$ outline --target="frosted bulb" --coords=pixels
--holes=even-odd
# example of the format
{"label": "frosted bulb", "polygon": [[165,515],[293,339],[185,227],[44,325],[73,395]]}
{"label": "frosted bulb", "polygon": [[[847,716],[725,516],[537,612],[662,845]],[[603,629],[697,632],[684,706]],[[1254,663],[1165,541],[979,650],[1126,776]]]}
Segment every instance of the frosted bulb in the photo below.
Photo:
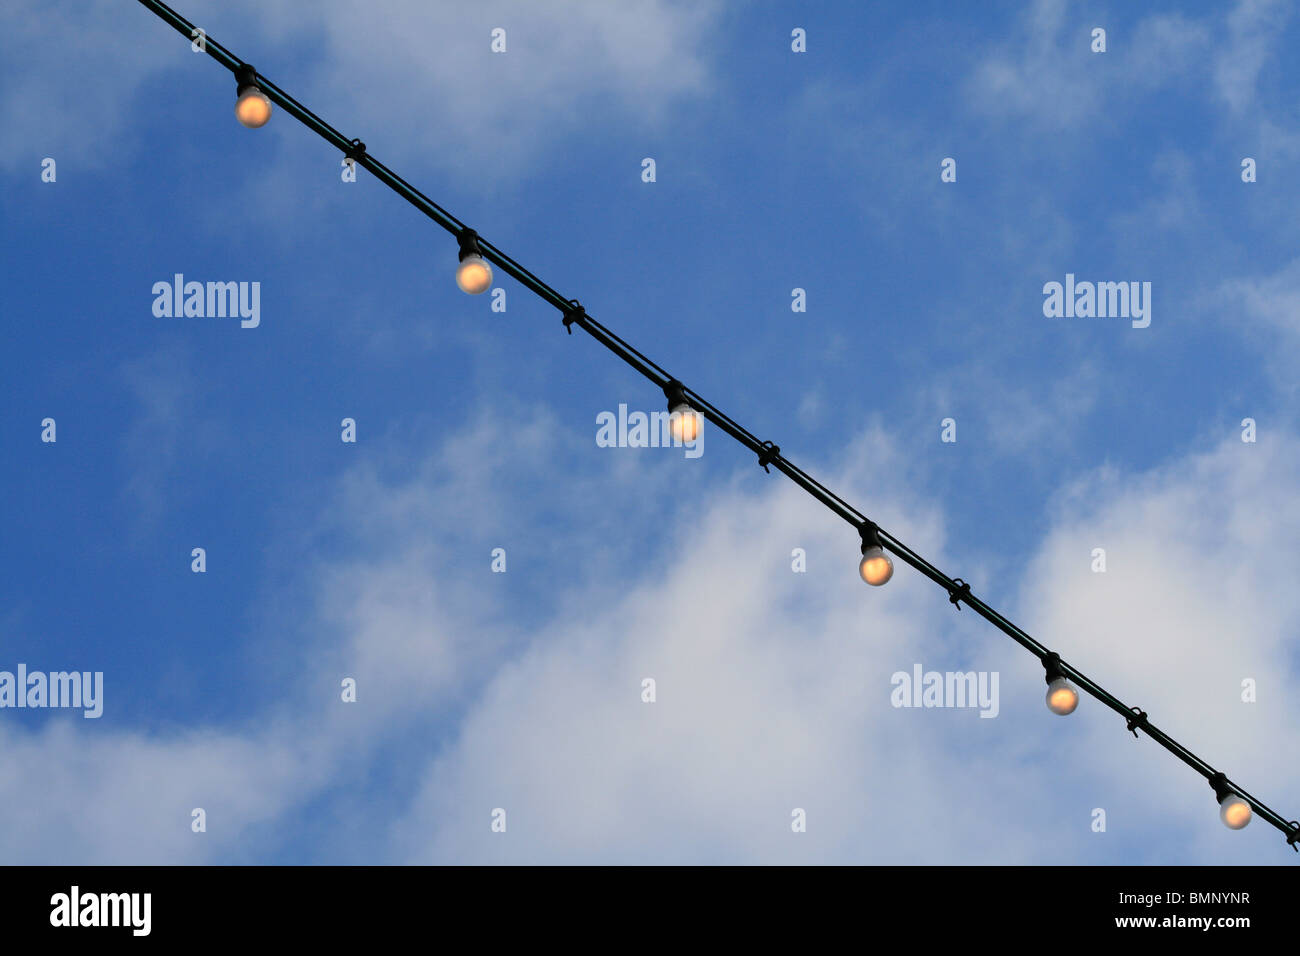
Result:
{"label": "frosted bulb", "polygon": [[1064,677],[1058,677],[1049,684],[1046,696],[1046,702],[1049,710],[1058,715],[1067,715],[1073,712],[1077,707],[1079,699],[1078,692]]}
{"label": "frosted bulb", "polygon": [[456,274],[456,280],[460,289],[469,294],[480,294],[488,290],[492,282],[492,271],[487,261],[477,254],[470,254],[460,261]]}
{"label": "frosted bulb", "polygon": [[881,586],[891,579],[893,571],[892,561],[880,546],[873,546],[867,548],[861,560],[859,567],[860,575],[865,583],[875,586]]}
{"label": "frosted bulb", "polygon": [[1249,803],[1235,793],[1228,793],[1220,803],[1220,817],[1224,824],[1231,829],[1238,830],[1244,828],[1250,821],[1252,817],[1252,811]]}
{"label": "frosted bulb", "polygon": [[269,99],[256,87],[249,87],[238,98],[235,111],[237,118],[241,124],[249,128],[260,128],[268,122],[272,111],[272,105]]}
{"label": "frosted bulb", "polygon": [[688,442],[695,441],[698,437],[700,428],[699,415],[686,404],[679,404],[670,410],[670,428],[673,439],[679,442]]}

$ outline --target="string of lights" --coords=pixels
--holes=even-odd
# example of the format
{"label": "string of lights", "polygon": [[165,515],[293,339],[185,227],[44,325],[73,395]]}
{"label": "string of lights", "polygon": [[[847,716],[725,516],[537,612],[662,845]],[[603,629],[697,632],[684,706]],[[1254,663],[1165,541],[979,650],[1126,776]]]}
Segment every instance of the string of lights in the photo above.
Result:
{"label": "string of lights", "polygon": [[[212,38],[202,35],[203,50],[236,77],[236,117],[246,127],[258,128],[270,121],[273,105],[284,110],[455,237],[460,249],[455,281],[466,294],[481,294],[491,287],[494,265],[558,310],[569,334],[575,325],[664,391],[672,436],[679,441],[693,441],[699,433],[701,417],[756,454],[764,471],[775,468],[858,531],[861,541],[860,575],[867,584],[880,587],[893,577],[890,553],[943,588],[958,611],[964,604],[1038,658],[1045,670],[1047,708],[1061,716],[1077,709],[1080,689],[1122,717],[1136,738],[1140,730],[1206,779],[1219,802],[1221,819],[1230,829],[1241,829],[1257,814],[1284,834],[1291,848],[1300,852],[1300,821],[1289,821],[1154,725],[1142,709],[1127,705],[973,594],[968,582],[948,576],[785,457],[778,445],[758,438],[595,319],[576,299],[568,299],[373,157],[360,139],[349,139]],[[197,42],[201,31],[159,0],[138,1],[190,40]]]}

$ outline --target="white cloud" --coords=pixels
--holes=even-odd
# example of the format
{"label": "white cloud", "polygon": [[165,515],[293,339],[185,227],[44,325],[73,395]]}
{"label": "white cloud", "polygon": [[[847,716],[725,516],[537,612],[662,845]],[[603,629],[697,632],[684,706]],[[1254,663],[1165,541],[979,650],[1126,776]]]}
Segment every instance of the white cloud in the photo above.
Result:
{"label": "white cloud", "polygon": [[[345,130],[357,129],[376,154],[488,180],[538,162],[550,151],[580,152],[585,138],[607,134],[612,127],[662,131],[678,99],[705,96],[711,83],[706,52],[720,4],[649,0],[608,4],[571,0],[544,4],[496,2],[467,4],[380,0],[362,5],[336,1],[315,6],[311,19],[304,24],[301,4],[277,3],[270,25],[288,38],[307,28],[322,37],[328,67],[303,80],[303,98]],[[507,53],[493,55],[488,44],[494,28],[506,29]]]}
{"label": "white cloud", "polygon": [[[1206,24],[1186,19],[1180,14],[1159,14],[1142,18],[1129,33],[1104,22],[1079,16],[1066,0],[1038,0],[1024,15],[1014,37],[979,62],[967,84],[972,106],[983,113],[1006,119],[1028,119],[1058,129],[1074,129],[1097,116],[1103,107],[1109,110],[1131,101],[1134,93],[1158,88],[1193,73],[1208,50],[1211,33]],[[1107,27],[1107,53],[1091,52],[1092,28]]]}
{"label": "white cloud", "polygon": [[[6,730],[0,801],[22,809],[21,826],[8,828],[5,858],[25,862],[259,860],[301,827],[300,807],[346,804],[358,780],[389,773],[392,760],[418,761],[404,791],[386,794],[396,816],[372,810],[348,825],[370,835],[349,851],[364,859],[453,861],[1024,862],[1241,859],[1275,863],[1281,842],[1261,824],[1231,835],[1218,824],[1209,789],[1175,758],[1125,735],[1121,721],[1088,701],[1066,722],[1045,712],[1041,667],[970,611],[955,612],[932,584],[902,565],[888,588],[867,590],[855,577],[856,535],[793,487],[750,471],[702,497],[683,491],[686,462],[649,460],[627,474],[611,454],[587,477],[572,474],[578,443],[544,415],[517,422],[488,418],[449,439],[411,479],[356,470],[324,512],[319,530],[338,550],[305,573],[305,596],[276,587],[275,602],[315,605],[284,643],[302,663],[277,705],[253,707],[239,727],[145,735],[113,728],[110,707],[101,727],[56,720],[45,731]],[[1277,749],[1300,729],[1289,695],[1300,596],[1288,585],[1300,502],[1294,494],[1300,443],[1291,435],[1248,446],[1232,441],[1148,475],[1090,474],[1060,494],[1043,547],[1020,578],[987,579],[972,548],[944,542],[943,513],[924,497],[925,476],[878,430],[859,437],[825,477],[915,548],[956,574],[966,567],[976,589],[1111,690],[1143,706],[1161,726],[1284,812],[1292,810],[1299,776]],[[890,675],[920,662],[926,669],[999,671],[1002,713],[987,721],[971,710],[900,710],[889,705]],[[512,570],[499,577],[468,558],[456,536],[494,512],[487,536],[513,531]],[[535,627],[496,609],[506,591],[540,585],[557,593]],[[359,703],[337,702],[339,673],[358,675]],[[209,810],[207,841],[187,829],[192,806]],[[546,534],[559,539],[553,561],[539,560],[528,549]],[[1088,828],[1092,807],[1107,808],[1112,832],[1094,835]],[[1259,679],[1260,703],[1239,703],[1240,678]],[[1108,548],[1107,575],[1088,571],[1092,547]],[[492,808],[507,808],[508,834],[489,832]],[[808,834],[790,833],[791,809],[808,811]],[[640,702],[641,679],[657,679],[658,702]],[[791,573],[792,548],[806,549],[808,573]],[[997,551],[997,527],[979,549]]]}
{"label": "white cloud", "polygon": [[[574,603],[583,613],[566,615],[535,636],[528,652],[499,671],[461,724],[456,745],[430,768],[413,811],[394,831],[394,848],[409,860],[457,860],[656,862],[945,859],[953,849],[942,832],[924,825],[928,815],[960,819],[992,814],[998,788],[959,807],[948,806],[936,781],[950,770],[940,759],[946,727],[957,724],[985,739],[999,737],[997,723],[966,712],[903,713],[889,706],[890,674],[919,660],[932,667],[955,658],[944,637],[953,610],[917,576],[902,574],[890,588],[868,593],[856,577],[856,535],[783,484],[756,494],[727,494],[692,512],[692,520],[669,545],[672,563],[637,582],[605,581]],[[932,511],[907,491],[907,469],[881,433],[856,443],[849,471],[914,520],[893,530],[941,550],[941,534]],[[960,857],[1012,853],[1018,837],[991,830],[957,850]],[[791,834],[790,813],[799,806],[813,821],[806,835]],[[490,810],[507,809],[508,836],[490,833]],[[799,546],[808,553],[808,574],[791,572],[791,550]],[[641,702],[641,680],[656,679],[658,702]]]}
{"label": "white cloud", "polygon": [[[156,738],[132,732],[102,732],[77,716],[71,719],[52,718],[47,727],[35,732],[0,728],[0,801],[5,807],[5,826],[0,829],[0,856],[10,863],[53,865],[122,865],[258,858],[258,848],[245,842],[251,828],[283,815],[306,790],[321,783],[309,752],[296,737],[273,732],[243,734],[200,729]],[[208,833],[194,833],[190,827],[194,808],[206,811]]]}
{"label": "white cloud", "polygon": [[[542,150],[577,150],[594,123],[661,130],[680,99],[707,95],[712,81],[706,52],[721,4],[649,0],[608,4],[569,0],[539,4],[376,0],[362,4],[335,0],[307,5],[273,0],[190,0],[177,10],[341,130],[364,139],[379,158],[487,180],[539,160]],[[93,3],[20,1],[0,10],[0,34],[6,35],[12,77],[0,98],[0,118],[11,139],[45,155],[99,167],[119,161],[143,102],[142,85],[168,67],[211,71],[211,81],[188,79],[200,91],[221,73],[216,64],[191,52],[187,41],[144,8],[103,0]],[[508,52],[490,53],[490,30],[507,29]],[[11,148],[2,161],[12,167],[37,161]],[[233,123],[233,80],[230,105],[220,119]],[[303,42],[310,57],[304,70]]]}
{"label": "white cloud", "polygon": [[1213,74],[1216,93],[1229,107],[1234,114],[1246,112],[1256,104],[1258,76],[1268,61],[1275,55],[1275,48],[1290,13],[1290,4],[1273,0],[1240,0],[1226,19],[1227,41],[1218,47],[1213,64]]}
{"label": "white cloud", "polygon": [[5,129],[7,147],[0,156],[3,168],[28,170],[34,183],[38,181],[40,159],[49,155],[60,164],[60,179],[66,179],[79,165],[100,168],[122,161],[130,149],[122,136],[136,110],[148,112],[150,105],[139,98],[139,87],[144,78],[181,59],[178,51],[189,52],[178,36],[172,44],[157,42],[161,30],[149,31],[141,20],[147,11],[107,0],[88,3],[72,0],[21,0],[0,6],[0,33],[4,38],[7,78],[0,92],[0,128]]}
{"label": "white cloud", "polygon": [[1232,279],[1223,284],[1222,293],[1226,302],[1236,306],[1240,313],[1232,318],[1236,321],[1243,319],[1260,322],[1272,330],[1290,337],[1300,332],[1300,259],[1296,259],[1272,274],[1260,277]]}
{"label": "white cloud", "polygon": [[[956,617],[932,585],[903,569],[888,591],[866,592],[854,580],[842,530],[808,519],[793,490],[718,504],[668,575],[541,634],[532,653],[501,672],[462,724],[459,743],[430,769],[412,815],[397,831],[396,843],[417,861],[888,862],[1060,862],[1080,854],[1120,861],[1168,831],[1191,843],[1178,861],[1211,860],[1223,853],[1268,862],[1272,838],[1225,841],[1205,782],[1149,742],[1130,741],[1120,721],[1091,701],[1064,727],[1044,711],[1041,667],[984,622]],[[1024,579],[1023,622],[1104,685],[1144,706],[1157,723],[1284,810],[1300,776],[1277,757],[1277,743],[1300,731],[1300,716],[1287,706],[1289,638],[1300,605],[1284,579],[1295,558],[1287,532],[1300,514],[1292,483],[1300,447],[1292,438],[1266,449],[1230,443],[1143,479],[1091,476],[1065,496],[1056,527]],[[969,713],[898,711],[886,705],[888,674],[914,661],[939,669],[1000,669],[1004,716],[985,722]],[[891,487],[872,498],[917,516],[936,515],[904,489]],[[816,574],[802,579],[781,565],[793,541],[806,545]],[[942,559],[936,525],[927,523],[900,533]],[[888,462],[852,473],[879,479],[899,465],[876,434],[865,443]],[[1239,679],[1257,676],[1270,696],[1255,706],[1239,703]],[[1092,807],[1106,807],[1120,836],[1090,833]],[[787,817],[795,805],[810,809],[810,833],[794,838]],[[490,834],[488,812],[499,805],[510,813],[508,837]],[[1089,571],[1091,547],[1107,546],[1111,568],[1104,577]],[[643,705],[636,695],[642,676],[658,679],[659,703]],[[1005,596],[1007,585],[975,583]]]}
{"label": "white cloud", "polygon": [[952,416],[958,423],[958,442],[988,442],[996,457],[1015,456],[1021,466],[1039,467],[1050,464],[1054,457],[1071,450],[1075,428],[1093,411],[1102,392],[1096,365],[1086,358],[1065,364],[1045,381],[1032,387],[1016,384],[1014,370],[1021,365],[1020,353],[1013,343],[993,343],[983,352],[931,379],[923,389],[918,388],[918,415],[924,420],[913,427],[939,439],[941,419]]}
{"label": "white cloud", "polygon": [[[1300,804],[1300,773],[1285,755],[1300,731],[1300,713],[1289,690],[1297,677],[1296,630],[1300,623],[1300,593],[1290,584],[1297,557],[1294,531],[1300,519],[1295,477],[1300,471],[1300,445],[1294,435],[1274,432],[1254,445],[1233,436],[1212,449],[1136,478],[1112,470],[1083,478],[1061,496],[1048,539],[1025,580],[1024,616],[1076,664],[1115,693],[1148,711],[1157,725],[1291,819]],[[1126,754],[1112,721],[1100,717],[1089,723],[1090,762],[1097,775],[1147,781],[1155,791],[1124,798],[1153,816],[1164,803],[1172,825],[1186,828],[1188,861],[1225,859],[1267,862],[1271,847],[1231,837],[1216,821],[1208,787],[1182,765],[1145,742]],[[1088,570],[1093,547],[1106,547],[1108,570],[1103,576]],[[1249,677],[1259,684],[1258,704],[1241,703],[1241,682]],[[1270,829],[1268,840],[1282,840],[1277,832],[1256,821],[1251,831]]]}
{"label": "white cloud", "polygon": [[1221,283],[1210,301],[1216,315],[1234,334],[1253,344],[1263,352],[1273,385],[1281,392],[1284,401],[1293,401],[1299,387],[1294,368],[1294,350],[1300,342],[1300,257],[1270,274],[1232,279]]}

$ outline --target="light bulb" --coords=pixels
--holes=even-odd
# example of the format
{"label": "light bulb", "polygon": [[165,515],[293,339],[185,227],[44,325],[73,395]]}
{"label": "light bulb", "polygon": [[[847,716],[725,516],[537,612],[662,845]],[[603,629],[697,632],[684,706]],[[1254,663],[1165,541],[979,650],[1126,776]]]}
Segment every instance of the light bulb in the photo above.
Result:
{"label": "light bulb", "polygon": [[673,407],[670,411],[670,429],[672,437],[675,441],[686,443],[694,441],[698,438],[700,427],[699,415],[687,403],[682,403]]}
{"label": "light bulb", "polygon": [[1238,830],[1244,828],[1250,821],[1252,817],[1252,811],[1249,803],[1237,794],[1230,792],[1220,801],[1220,818],[1229,829]]}
{"label": "light bulb", "polygon": [[1060,715],[1067,715],[1072,713],[1077,707],[1079,700],[1078,691],[1063,677],[1057,677],[1049,683],[1046,698],[1047,707],[1054,713]]}
{"label": "light bulb", "polygon": [[256,86],[252,86],[245,89],[239,96],[236,104],[235,113],[240,123],[249,128],[259,128],[263,126],[269,121],[272,110],[272,105],[268,97]]}
{"label": "light bulb", "polygon": [[891,579],[893,572],[892,560],[879,545],[871,545],[865,551],[859,565],[860,575],[865,583],[875,586],[881,586]]}
{"label": "light bulb", "polygon": [[481,256],[477,254],[469,254],[459,262],[456,274],[456,280],[460,289],[466,293],[475,295],[483,293],[490,288],[492,281],[492,271],[488,262]]}

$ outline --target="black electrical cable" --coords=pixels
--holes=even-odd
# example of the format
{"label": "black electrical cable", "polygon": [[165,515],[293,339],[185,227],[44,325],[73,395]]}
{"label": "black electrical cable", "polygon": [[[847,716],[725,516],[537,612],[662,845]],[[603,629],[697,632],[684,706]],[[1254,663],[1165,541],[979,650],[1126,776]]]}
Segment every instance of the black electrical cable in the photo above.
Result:
{"label": "black electrical cable", "polygon": [[[1126,728],[1137,736],[1136,727],[1145,731],[1149,737],[1209,780],[1219,780],[1251,805],[1254,811],[1286,835],[1288,844],[1300,853],[1300,822],[1288,821],[1149,722],[1145,713],[1125,704],[970,592],[967,582],[949,577],[785,458],[773,443],[761,441],[694,391],[684,387],[691,408],[758,456],[760,465],[774,467],[855,528],[871,527],[884,547],[945,590],[958,610],[965,604],[1042,661],[1049,656],[1058,669],[1090,695],[1126,719]],[[348,139],[261,74],[256,72],[257,85],[268,98],[357,163],[448,232],[458,236],[470,228],[367,153],[359,140]],[[562,312],[567,328],[575,324],[661,389],[676,379],[591,316],[574,300],[568,299],[481,236],[476,239],[483,257]],[[195,26],[158,0],[138,1],[190,40],[198,36]],[[204,50],[233,74],[249,66],[205,34]]]}

